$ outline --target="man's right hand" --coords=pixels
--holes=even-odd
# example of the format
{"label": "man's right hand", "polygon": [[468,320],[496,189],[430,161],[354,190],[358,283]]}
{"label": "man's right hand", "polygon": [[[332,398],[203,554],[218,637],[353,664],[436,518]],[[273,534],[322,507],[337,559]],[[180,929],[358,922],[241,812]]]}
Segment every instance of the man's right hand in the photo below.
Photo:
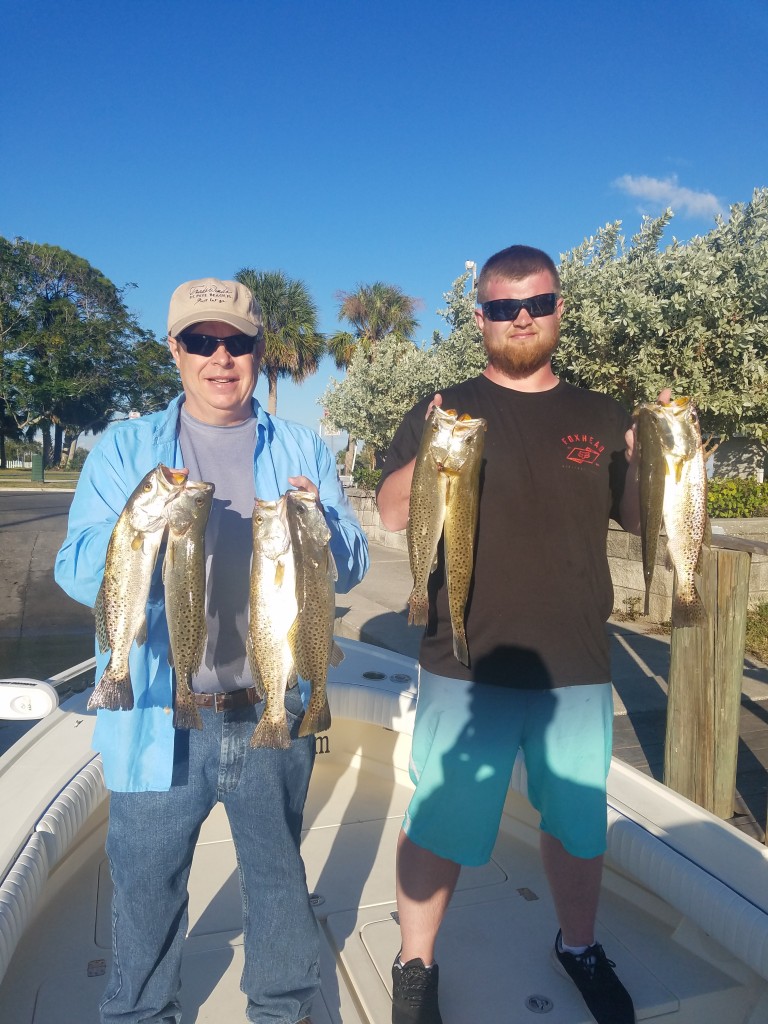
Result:
{"label": "man's right hand", "polygon": [[[393,532],[405,529],[408,523],[411,485],[416,461],[415,458],[388,476],[382,485],[377,496],[377,505],[382,523],[386,529]],[[425,422],[428,418],[433,408],[442,406],[442,397],[440,393],[436,393],[426,409]]]}

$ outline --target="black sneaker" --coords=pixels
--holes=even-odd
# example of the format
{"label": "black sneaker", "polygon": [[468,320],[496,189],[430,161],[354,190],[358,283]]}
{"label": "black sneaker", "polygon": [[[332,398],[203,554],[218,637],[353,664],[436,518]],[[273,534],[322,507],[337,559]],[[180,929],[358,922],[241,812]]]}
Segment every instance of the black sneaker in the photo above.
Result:
{"label": "black sneaker", "polygon": [[558,933],[552,954],[553,963],[558,970],[572,980],[581,993],[588,1008],[598,1024],[635,1024],[636,1020],[631,997],[614,972],[615,963],[607,958],[601,945],[596,942],[581,954],[571,954],[560,949],[561,932]]}
{"label": "black sneaker", "polygon": [[393,985],[392,1024],[442,1024],[437,995],[439,973],[437,963],[427,968],[420,958],[413,959],[402,965],[398,956],[393,965],[392,971]]}

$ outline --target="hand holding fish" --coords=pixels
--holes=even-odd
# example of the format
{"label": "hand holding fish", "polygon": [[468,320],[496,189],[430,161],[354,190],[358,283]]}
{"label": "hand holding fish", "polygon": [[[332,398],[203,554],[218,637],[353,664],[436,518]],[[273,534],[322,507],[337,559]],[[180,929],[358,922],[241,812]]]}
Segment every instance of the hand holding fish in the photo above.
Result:
{"label": "hand holding fish", "polygon": [[288,483],[298,490],[307,491],[313,494],[319,499],[319,491],[317,487],[308,477],[301,475],[288,478]]}
{"label": "hand holding fish", "polygon": [[[377,495],[377,505],[382,522],[386,529],[392,531],[401,531],[407,527],[410,509],[410,499],[413,477],[416,464],[416,457],[387,477]],[[442,397],[440,393],[436,393],[427,408],[424,419],[428,421],[433,409],[442,407]]]}

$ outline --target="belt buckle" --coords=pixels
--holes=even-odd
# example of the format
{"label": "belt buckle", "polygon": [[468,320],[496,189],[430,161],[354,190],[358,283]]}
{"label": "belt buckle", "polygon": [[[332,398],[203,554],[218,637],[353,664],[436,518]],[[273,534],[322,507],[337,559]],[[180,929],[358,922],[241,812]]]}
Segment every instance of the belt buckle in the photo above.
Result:
{"label": "belt buckle", "polygon": [[[213,699],[214,711],[218,713],[226,710],[226,700],[229,694],[225,693],[213,693]],[[219,705],[221,700],[221,706]]]}

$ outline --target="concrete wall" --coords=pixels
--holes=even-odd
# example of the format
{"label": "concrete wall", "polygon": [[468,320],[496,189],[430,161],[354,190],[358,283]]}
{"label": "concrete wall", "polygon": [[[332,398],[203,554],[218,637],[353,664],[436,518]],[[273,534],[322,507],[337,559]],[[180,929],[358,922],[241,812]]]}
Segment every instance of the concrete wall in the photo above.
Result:
{"label": "concrete wall", "polygon": [[747,438],[730,438],[721,443],[712,456],[710,462],[712,475],[716,477],[733,478],[753,478],[761,482],[765,481],[768,468],[768,447],[755,439]]}
{"label": "concrete wall", "polygon": [[[626,533],[611,522],[607,542],[607,552],[615,592],[614,609],[619,612],[638,612],[642,615],[645,593],[640,538]],[[405,531],[391,533],[382,526],[376,507],[373,492],[350,488],[346,492],[369,539],[375,542],[397,550],[407,551]],[[671,614],[672,572],[664,564],[666,547],[662,533],[652,587],[649,619],[658,622],[668,621]],[[713,532],[768,542],[768,518],[737,520],[712,520]],[[768,601],[768,556],[755,554],[752,558],[750,577],[750,606]]]}

